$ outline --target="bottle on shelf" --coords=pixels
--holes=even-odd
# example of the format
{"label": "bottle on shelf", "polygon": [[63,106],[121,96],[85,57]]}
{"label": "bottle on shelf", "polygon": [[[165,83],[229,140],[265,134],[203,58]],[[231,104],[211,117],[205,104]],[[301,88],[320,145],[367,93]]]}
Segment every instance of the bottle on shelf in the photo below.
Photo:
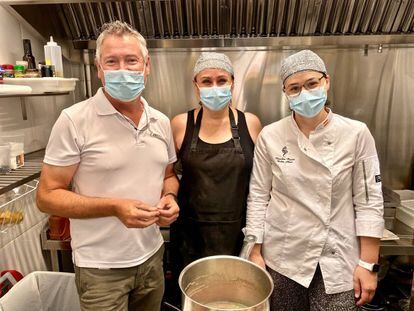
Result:
{"label": "bottle on shelf", "polygon": [[45,58],[46,65],[53,66],[54,66],[55,72],[55,76],[58,77],[64,77],[63,73],[62,56],[61,48],[57,43],[53,41],[53,37],[51,35],[50,37],[50,41],[44,46]]}
{"label": "bottle on shelf", "polygon": [[27,61],[27,69],[36,69],[36,65],[35,58],[32,53],[31,43],[29,39],[23,39],[24,54],[22,59],[24,60],[22,61]]}

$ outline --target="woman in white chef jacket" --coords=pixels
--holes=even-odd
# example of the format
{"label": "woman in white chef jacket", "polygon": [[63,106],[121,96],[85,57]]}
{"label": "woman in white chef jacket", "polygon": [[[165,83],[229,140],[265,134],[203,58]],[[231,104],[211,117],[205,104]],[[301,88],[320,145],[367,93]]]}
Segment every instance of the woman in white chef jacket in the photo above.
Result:
{"label": "woman in white chef jacket", "polygon": [[323,60],[312,51],[304,50],[283,59],[281,71],[284,92],[289,102],[292,112],[290,116],[265,127],[260,134],[256,144],[248,203],[246,233],[256,235],[258,239],[250,259],[268,270],[274,280],[275,288],[271,298],[272,310],[304,311],[308,310],[339,311],[353,310],[371,300],[376,290],[379,249],[379,241],[383,233],[383,203],[378,158],[373,137],[364,123],[335,114],[325,105],[330,82]]}

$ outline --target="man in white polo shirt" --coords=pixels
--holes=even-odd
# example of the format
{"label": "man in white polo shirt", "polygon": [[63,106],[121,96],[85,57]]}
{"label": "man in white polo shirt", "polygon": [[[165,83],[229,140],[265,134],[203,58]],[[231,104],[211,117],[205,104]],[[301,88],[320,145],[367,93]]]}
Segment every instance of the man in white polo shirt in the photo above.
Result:
{"label": "man in white polo shirt", "polygon": [[96,62],[99,77],[104,86],[92,98],[74,105],[63,111],[53,128],[46,151],[37,197],[37,204],[41,211],[70,218],[73,256],[76,279],[82,310],[159,310],[164,288],[162,261],[163,251],[163,240],[158,226],[170,225],[178,216],[179,208],[174,199],[179,186],[172,165],[176,160],[175,150],[168,118],[160,112],[150,107],[141,94],[150,71],[150,62],[145,40],[138,32],[125,23],[117,21],[105,25],[97,41]]}

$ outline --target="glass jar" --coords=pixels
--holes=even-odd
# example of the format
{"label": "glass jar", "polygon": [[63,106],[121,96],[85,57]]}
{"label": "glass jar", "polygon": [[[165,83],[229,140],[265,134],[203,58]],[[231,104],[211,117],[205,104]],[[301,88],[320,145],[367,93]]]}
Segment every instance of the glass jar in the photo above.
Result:
{"label": "glass jar", "polygon": [[26,61],[16,61],[16,64],[14,65],[20,65],[24,66],[25,70],[28,68],[28,62]]}
{"label": "glass jar", "polygon": [[25,78],[36,78],[40,77],[39,71],[36,69],[27,69],[25,74]]}
{"label": "glass jar", "polygon": [[3,82],[3,76],[4,72],[2,66],[0,66],[0,84],[4,83]]}
{"label": "glass jar", "polygon": [[24,78],[25,76],[25,69],[23,65],[15,65],[14,68],[14,77],[17,78]]}
{"label": "glass jar", "polygon": [[3,73],[3,77],[6,78],[14,78],[14,66],[10,64],[6,64],[2,65],[2,67],[4,72]]}

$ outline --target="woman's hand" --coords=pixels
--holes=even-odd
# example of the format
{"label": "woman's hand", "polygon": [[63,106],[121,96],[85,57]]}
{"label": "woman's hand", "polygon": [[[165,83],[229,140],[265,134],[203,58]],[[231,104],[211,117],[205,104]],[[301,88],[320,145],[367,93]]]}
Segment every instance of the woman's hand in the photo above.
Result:
{"label": "woman's hand", "polygon": [[377,285],[377,273],[369,271],[361,266],[358,266],[355,268],[353,281],[354,283],[354,288],[356,303],[357,306],[361,306],[369,302],[373,299]]}
{"label": "woman's hand", "polygon": [[258,265],[264,269],[266,269],[266,265],[264,260],[261,254],[261,244],[255,244],[249,257],[249,260]]}

